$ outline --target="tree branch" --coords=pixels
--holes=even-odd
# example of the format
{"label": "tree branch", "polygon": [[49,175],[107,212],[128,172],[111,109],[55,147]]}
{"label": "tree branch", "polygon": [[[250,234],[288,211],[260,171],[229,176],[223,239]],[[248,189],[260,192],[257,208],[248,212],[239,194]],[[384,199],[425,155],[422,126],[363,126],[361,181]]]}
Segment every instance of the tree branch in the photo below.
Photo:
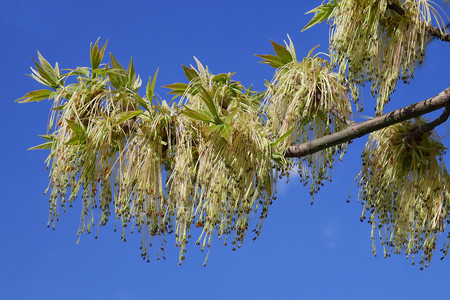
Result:
{"label": "tree branch", "polygon": [[442,114],[436,119],[431,122],[423,124],[414,128],[407,136],[407,140],[406,142],[411,145],[422,138],[423,134],[432,131],[434,128],[443,123],[449,118],[450,114],[450,104],[447,104]]}
{"label": "tree branch", "polygon": [[348,126],[352,126],[356,123],[355,122],[348,119],[336,109],[333,107],[332,106],[329,110],[331,114],[332,114],[344,124]]}
{"label": "tree branch", "polygon": [[439,28],[431,26],[432,25],[427,25],[426,30],[429,34],[443,41],[450,42],[450,34],[448,33],[443,33]]}
{"label": "tree branch", "polygon": [[417,117],[444,107],[446,107],[446,109],[441,117],[428,124],[437,124],[433,126],[437,126],[446,120],[445,115],[450,114],[449,110],[450,102],[450,87],[431,98],[405,107],[372,119],[349,127],[341,131],[333,133],[311,141],[297,145],[288,147],[284,157],[302,157],[322,150],[366,135],[372,132],[392,125],[409,119]]}
{"label": "tree branch", "polygon": [[[427,25],[425,29],[429,34],[443,41],[445,41],[450,42],[450,34],[448,33],[444,33],[440,28],[429,25]],[[398,13],[399,15],[404,16],[406,12],[404,8],[402,6],[393,2],[389,4],[388,3],[387,7],[392,10]]]}

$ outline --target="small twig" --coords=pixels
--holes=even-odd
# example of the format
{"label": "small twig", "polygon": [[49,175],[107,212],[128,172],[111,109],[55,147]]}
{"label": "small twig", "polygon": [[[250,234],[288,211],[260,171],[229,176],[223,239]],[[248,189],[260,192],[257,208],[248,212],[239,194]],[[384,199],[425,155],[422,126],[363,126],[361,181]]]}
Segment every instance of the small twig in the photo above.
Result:
{"label": "small twig", "polygon": [[388,4],[387,7],[388,8],[393,10],[398,13],[398,14],[403,16],[406,12],[403,7],[400,6],[395,3],[391,2],[393,3]]}
{"label": "small twig", "polygon": [[414,128],[411,132],[411,138],[414,139],[419,140],[423,134],[429,132],[433,130],[438,126],[448,120],[448,119],[450,115],[450,104],[448,104],[445,108],[442,114],[437,118],[431,122],[423,124]]}
{"label": "small twig", "polygon": [[[439,29],[441,28],[434,27],[430,25],[427,25],[426,30],[429,34],[443,41],[450,42],[450,34],[448,33],[444,33]],[[447,27],[448,29],[448,24]]]}
{"label": "small twig", "polygon": [[346,118],[343,114],[333,107],[329,109],[329,112],[332,114],[343,123],[348,126],[352,126],[356,124],[356,122],[355,121],[351,121]]}

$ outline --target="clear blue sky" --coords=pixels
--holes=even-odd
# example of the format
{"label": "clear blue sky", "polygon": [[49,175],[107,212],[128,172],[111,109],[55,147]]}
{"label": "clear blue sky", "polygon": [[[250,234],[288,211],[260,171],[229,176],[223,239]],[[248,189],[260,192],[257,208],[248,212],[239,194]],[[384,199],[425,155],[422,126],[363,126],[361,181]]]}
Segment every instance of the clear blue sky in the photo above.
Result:
{"label": "clear blue sky", "polygon": [[[1,97],[4,105],[0,112],[1,161],[0,186],[2,190],[0,224],[0,299],[247,299],[431,299],[446,296],[443,288],[448,277],[450,258],[440,261],[438,252],[430,267],[421,272],[401,255],[385,259],[371,255],[370,225],[359,221],[362,206],[356,199],[357,191],[355,186],[350,203],[345,203],[354,179],[360,168],[360,154],[366,139],[355,141],[341,164],[336,164],[333,181],[316,196],[315,204],[311,207],[308,190],[297,183],[295,176],[288,185],[281,184],[279,196],[272,206],[260,237],[255,242],[248,238],[241,249],[234,252],[219,241],[214,241],[206,269],[202,265],[205,256],[190,242],[186,261],[178,267],[178,249],[173,246],[174,238],[169,236],[166,261],[146,263],[140,258],[139,235],[129,236],[127,244],[120,241],[120,233],[113,233],[113,224],[102,228],[97,241],[92,234],[83,236],[76,246],[80,204],[62,215],[55,231],[47,228],[48,198],[42,194],[48,183],[44,162],[47,152],[25,150],[42,142],[37,135],[45,133],[50,102],[19,104],[12,102],[30,90],[41,88],[27,74],[38,49],[51,63],[58,61],[63,69],[89,65],[89,43],[100,37],[109,41],[108,48],[124,65],[133,57],[137,71],[145,79],[159,68],[158,86],[184,80],[181,64],[194,64],[194,55],[215,73],[237,72],[236,78],[261,90],[265,79],[271,79],[273,73],[270,67],[260,64],[254,54],[271,53],[270,39],[282,42],[288,33],[294,42],[299,57],[305,56],[314,45],[321,44],[320,51],[328,52],[328,28],[325,23],[301,34],[300,30],[310,19],[303,14],[321,1],[280,0],[276,1],[207,1],[203,0],[181,1],[53,1],[7,0],[0,2],[0,77]],[[430,45],[424,65],[417,69],[415,78],[410,85],[400,85],[386,111],[431,97],[449,86],[449,44],[435,41]],[[372,114],[374,101],[367,95],[365,114]],[[157,91],[165,98],[165,90],[161,88]],[[450,136],[443,142],[449,147]],[[439,130],[442,135],[446,134],[445,127]]]}

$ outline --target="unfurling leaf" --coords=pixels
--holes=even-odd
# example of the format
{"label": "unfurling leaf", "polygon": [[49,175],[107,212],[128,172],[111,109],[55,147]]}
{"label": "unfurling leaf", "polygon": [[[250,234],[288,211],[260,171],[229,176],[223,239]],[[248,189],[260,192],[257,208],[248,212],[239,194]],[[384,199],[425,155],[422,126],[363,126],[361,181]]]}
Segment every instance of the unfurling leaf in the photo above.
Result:
{"label": "unfurling leaf", "polygon": [[93,47],[91,42],[90,53],[91,66],[92,70],[93,70],[97,69],[101,63],[102,60],[104,55],[104,52],[106,48],[108,42],[107,40],[103,46],[104,47],[99,48],[98,45],[100,38],[98,38]]}
{"label": "unfurling leaf", "polygon": [[284,65],[293,61],[293,57],[292,56],[288,49],[286,49],[286,47],[277,43],[273,41],[271,41],[273,48],[276,54],[281,60]]}
{"label": "unfurling leaf", "polygon": [[75,122],[68,119],[66,119],[66,121],[69,126],[75,134],[75,135],[79,136],[84,135],[84,130],[82,125],[78,124]]}
{"label": "unfurling leaf", "polygon": [[207,114],[188,108],[190,107],[184,106],[183,110],[180,112],[183,114],[189,117],[189,118],[197,120],[206,122],[211,123],[213,122],[213,119],[209,116]]}
{"label": "unfurling leaf", "polygon": [[49,98],[52,94],[53,92],[50,90],[44,89],[40,89],[42,90],[38,90],[29,92],[24,96],[20,98],[15,100],[15,101],[19,103],[36,102],[34,101],[38,102],[45,99]]}
{"label": "unfurling leaf", "polygon": [[26,149],[29,150],[36,150],[51,149],[53,144],[53,142],[47,142],[42,144]]}
{"label": "unfurling leaf", "polygon": [[54,69],[44,58],[38,50],[38,56],[39,64],[33,57],[32,59],[34,62],[37,70],[31,69],[34,74],[31,74],[32,77],[39,82],[52,88],[56,90],[60,86],[61,76],[57,62]]}
{"label": "unfurling leaf", "polygon": [[114,54],[110,53],[111,63],[111,65],[114,71],[110,70],[108,73],[110,81],[113,87],[119,90],[120,89],[126,86],[127,80],[126,72],[122,66],[113,55]]}
{"label": "unfurling leaf", "polygon": [[173,91],[168,92],[168,94],[183,95],[188,87],[190,85],[183,83],[176,83],[168,85],[162,87],[167,88],[168,88],[172,90]]}
{"label": "unfurling leaf", "polygon": [[254,55],[263,59],[264,60],[259,63],[263,63],[268,64],[271,66],[275,68],[279,68],[283,66],[284,66],[284,64],[281,58],[275,55],[269,55],[271,54],[264,55],[260,55],[256,54]]}
{"label": "unfurling leaf", "polygon": [[324,4],[323,4],[305,13],[305,14],[314,13],[316,13],[315,14],[308,24],[301,30],[302,32],[310,28],[315,25],[324,21],[328,19],[333,12],[334,10],[337,6],[337,1],[334,0],[328,3]]}
{"label": "unfurling leaf", "polygon": [[115,116],[115,122],[111,125],[115,126],[120,124],[126,121],[143,113],[143,111],[142,110],[138,110],[136,111],[128,111],[120,113],[119,114]]}
{"label": "unfurling leaf", "polygon": [[189,81],[191,81],[196,78],[200,76],[199,75],[197,71],[195,69],[186,67],[187,66],[182,65],[183,70],[186,77]]}
{"label": "unfurling leaf", "polygon": [[196,87],[200,94],[200,96],[203,101],[206,105],[208,109],[214,120],[214,123],[218,125],[223,123],[218,114],[218,111],[213,99],[213,95],[207,90],[201,86],[200,85]]}
{"label": "unfurling leaf", "polygon": [[152,99],[154,95],[155,85],[157,76],[159,69],[160,68],[158,68],[155,73],[152,81],[151,76],[149,76],[149,80],[146,89],[146,93],[147,99],[151,104]]}

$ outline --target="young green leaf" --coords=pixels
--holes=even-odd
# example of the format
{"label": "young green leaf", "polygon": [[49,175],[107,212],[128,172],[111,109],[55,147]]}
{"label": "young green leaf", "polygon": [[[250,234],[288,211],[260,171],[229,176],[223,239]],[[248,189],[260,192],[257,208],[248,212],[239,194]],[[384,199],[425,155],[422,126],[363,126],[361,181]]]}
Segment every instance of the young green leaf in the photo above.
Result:
{"label": "young green leaf", "polygon": [[141,110],[137,110],[135,111],[128,111],[120,113],[119,114],[115,116],[115,122],[111,125],[115,126],[120,124],[126,121],[143,113],[143,111]]}
{"label": "young green leaf", "polygon": [[69,140],[65,145],[81,145],[85,144],[86,140],[86,137],[84,135],[80,136],[79,135],[75,135],[70,139]]}
{"label": "young green leaf", "polygon": [[230,113],[224,120],[224,123],[227,124],[231,125],[232,123],[232,121],[235,115],[237,114],[239,110],[237,109],[236,109]]}
{"label": "young green leaf", "polygon": [[186,67],[187,66],[182,65],[183,70],[186,77],[189,81],[193,81],[192,80],[199,77],[199,75],[197,71],[195,69]]}
{"label": "young green leaf", "polygon": [[43,89],[39,90],[29,92],[24,96],[20,98],[15,100],[15,102],[21,103],[34,102],[36,101],[37,102],[41,101],[50,97],[53,93],[51,90]]}
{"label": "young green leaf", "polygon": [[78,124],[75,122],[68,119],[66,119],[66,121],[69,126],[75,134],[76,136],[80,136],[84,135],[84,129],[82,125]]}
{"label": "young green leaf", "polygon": [[273,48],[276,54],[281,60],[284,65],[293,61],[293,58],[290,52],[282,45],[275,43],[277,42],[271,41]]}
{"label": "young green leaf", "polygon": [[127,82],[127,77],[124,69],[113,55],[114,54],[110,53],[111,63],[111,65],[114,70],[113,72],[108,72],[109,78],[111,83],[114,88],[119,89],[124,88]]}
{"label": "young green leaf", "polygon": [[152,99],[154,95],[154,92],[156,80],[159,69],[158,67],[153,77],[153,81],[151,78],[151,76],[149,76],[149,80],[146,89],[146,93],[147,99],[151,104]]}
{"label": "young green leaf", "polygon": [[268,54],[266,55],[260,55],[256,54],[254,55],[263,59],[264,60],[259,62],[262,63],[264,63],[269,65],[275,68],[279,68],[284,66],[285,65],[280,57],[273,55]]}
{"label": "young green leaf", "polygon": [[206,89],[199,85],[196,87],[198,91],[199,89],[200,96],[202,100],[203,100],[212,116],[215,124],[221,124],[223,123],[218,114],[218,111],[213,99],[213,97],[210,92],[206,90]]}
{"label": "young green leaf", "polygon": [[333,0],[325,4],[323,4],[305,13],[305,14],[314,13],[316,13],[315,14],[308,24],[301,30],[302,32],[310,28],[315,25],[324,21],[328,19],[333,12],[334,10],[337,6],[337,1]]}
{"label": "young green leaf", "polygon": [[42,144],[26,149],[29,150],[36,150],[51,149],[53,144],[53,142],[47,142]]}
{"label": "young green leaf", "polygon": [[213,123],[213,119],[209,116],[206,114],[199,111],[194,110],[184,105],[183,110],[181,110],[181,113],[187,116],[192,119],[193,119],[210,123]]}
{"label": "young green leaf", "polygon": [[232,142],[232,127],[228,124],[222,124],[220,130],[221,135],[230,143]]}
{"label": "young green leaf", "polygon": [[218,74],[214,76],[213,76],[211,80],[216,83],[219,83],[226,84],[227,82],[230,78],[229,74],[221,73],[222,74]]}
{"label": "young green leaf", "polygon": [[167,93],[170,94],[183,95],[188,87],[190,85],[183,83],[175,83],[168,85],[162,87],[167,88],[173,90]]}
{"label": "young green leaf", "polygon": [[54,89],[58,88],[60,84],[61,75],[58,67],[56,63],[55,68],[52,67],[38,51],[38,56],[39,64],[33,57],[32,60],[34,61],[37,71],[31,68],[34,74],[31,74],[32,77],[39,82],[50,87]]}
{"label": "young green leaf", "polygon": [[38,135],[38,136],[43,138],[49,141],[53,141],[55,138],[55,136],[50,134],[48,135]]}
{"label": "young green leaf", "polygon": [[293,126],[285,133],[275,141],[271,143],[270,144],[270,145],[272,148],[279,144],[282,140],[289,136],[294,130],[296,126],[295,125]]}
{"label": "young green leaf", "polygon": [[56,111],[60,111],[64,109],[66,105],[65,103],[64,105],[61,105],[53,108],[50,110]]}
{"label": "young green leaf", "polygon": [[136,102],[146,110],[149,111],[149,110],[148,106],[146,102],[137,92],[131,91],[135,93],[134,94]]}
{"label": "young green leaf", "polygon": [[126,74],[127,78],[127,84],[132,84],[134,83],[136,79],[136,75],[133,62],[133,58],[130,58],[130,60],[129,64],[127,68]]}
{"label": "young green leaf", "polygon": [[92,70],[93,70],[97,69],[100,65],[104,55],[104,52],[106,48],[108,42],[107,40],[103,46],[104,47],[99,48],[98,45],[100,39],[99,37],[92,48],[92,44],[91,42],[90,52],[91,66]]}

